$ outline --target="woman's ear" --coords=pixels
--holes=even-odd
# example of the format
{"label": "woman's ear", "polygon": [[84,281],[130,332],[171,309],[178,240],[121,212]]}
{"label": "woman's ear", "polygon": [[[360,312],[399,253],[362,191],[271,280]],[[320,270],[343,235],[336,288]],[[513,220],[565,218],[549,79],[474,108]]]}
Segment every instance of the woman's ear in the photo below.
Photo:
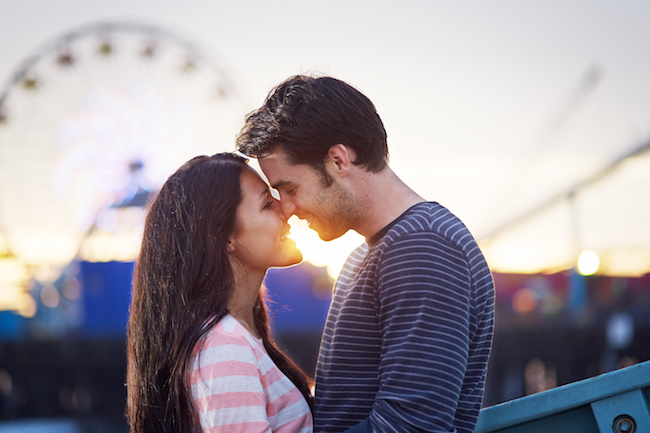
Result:
{"label": "woman's ear", "polygon": [[228,241],[227,248],[227,252],[229,253],[233,253],[235,250],[235,242],[232,238]]}

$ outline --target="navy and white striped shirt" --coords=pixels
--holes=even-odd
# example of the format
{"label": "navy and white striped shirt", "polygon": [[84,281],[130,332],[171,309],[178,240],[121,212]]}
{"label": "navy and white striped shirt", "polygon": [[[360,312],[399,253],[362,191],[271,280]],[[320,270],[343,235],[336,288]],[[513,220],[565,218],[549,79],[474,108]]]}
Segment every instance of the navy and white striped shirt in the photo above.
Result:
{"label": "navy and white striped shirt", "polygon": [[428,202],[415,205],[398,218],[380,239],[373,238],[359,247],[350,255],[337,281],[322,340],[317,367],[314,432],[341,432],[356,426],[355,431],[404,432],[472,432],[481,406],[493,330],[494,288],[490,271],[474,239],[462,222],[445,208],[436,203]]}

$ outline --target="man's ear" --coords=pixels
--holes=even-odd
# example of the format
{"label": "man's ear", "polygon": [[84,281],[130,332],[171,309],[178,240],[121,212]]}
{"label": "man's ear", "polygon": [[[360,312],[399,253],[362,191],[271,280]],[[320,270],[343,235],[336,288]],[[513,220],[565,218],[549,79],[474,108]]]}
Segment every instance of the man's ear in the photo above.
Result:
{"label": "man's ear", "polygon": [[354,151],[348,147],[342,144],[337,144],[330,147],[328,151],[328,159],[333,164],[333,168],[343,177],[348,176],[352,167],[355,156]]}

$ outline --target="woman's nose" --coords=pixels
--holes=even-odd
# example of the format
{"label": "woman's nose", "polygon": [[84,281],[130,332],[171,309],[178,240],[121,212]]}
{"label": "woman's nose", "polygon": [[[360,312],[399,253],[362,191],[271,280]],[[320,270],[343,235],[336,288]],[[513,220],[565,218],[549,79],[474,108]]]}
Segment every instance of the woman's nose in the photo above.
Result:
{"label": "woman's nose", "polygon": [[291,199],[282,198],[280,202],[280,207],[282,215],[285,219],[289,218],[294,214],[296,206],[295,205]]}

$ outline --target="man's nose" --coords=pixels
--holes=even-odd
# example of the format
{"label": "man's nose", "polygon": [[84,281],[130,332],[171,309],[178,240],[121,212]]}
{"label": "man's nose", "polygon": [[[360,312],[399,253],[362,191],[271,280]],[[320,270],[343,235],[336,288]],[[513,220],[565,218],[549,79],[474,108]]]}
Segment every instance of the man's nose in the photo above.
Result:
{"label": "man's nose", "polygon": [[280,204],[280,209],[283,217],[286,219],[290,218],[295,212],[296,207],[293,201],[294,200],[288,199],[290,198],[281,197]]}

